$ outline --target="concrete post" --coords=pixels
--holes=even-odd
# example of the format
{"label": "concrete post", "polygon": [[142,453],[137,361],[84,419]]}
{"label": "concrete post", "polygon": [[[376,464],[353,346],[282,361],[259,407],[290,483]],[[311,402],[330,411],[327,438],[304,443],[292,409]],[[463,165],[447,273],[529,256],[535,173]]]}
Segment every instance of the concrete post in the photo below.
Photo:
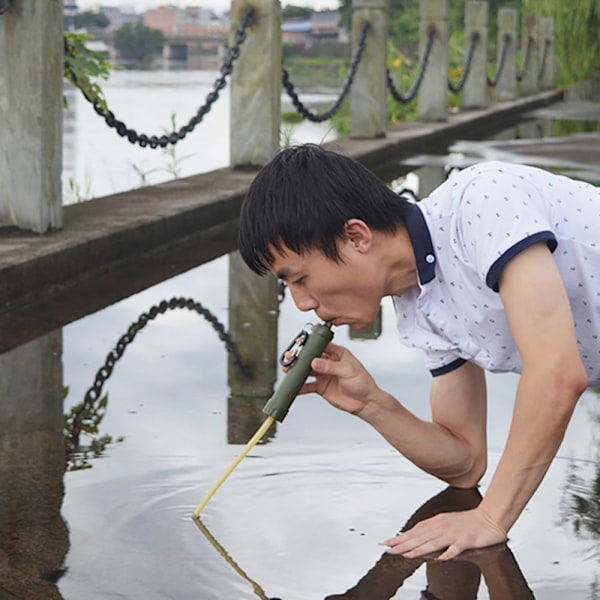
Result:
{"label": "concrete post", "polygon": [[[228,381],[231,393],[228,403],[228,443],[242,444],[248,441],[265,419],[262,409],[273,392],[277,376],[277,339],[279,308],[277,280],[271,276],[260,277],[249,270],[237,252],[229,254],[229,331],[245,364],[249,365],[253,377],[249,380],[244,378],[230,359],[228,363]],[[272,435],[275,431],[274,426],[270,431]]]}
{"label": "concrete post", "polygon": [[516,9],[508,8],[501,8],[498,12],[497,57],[496,66],[497,69],[501,66],[502,52],[506,39],[508,43],[506,50],[502,70],[498,78],[497,87],[497,100],[502,101],[507,101],[515,99],[517,95],[517,81],[516,58],[518,14]]}
{"label": "concrete post", "polygon": [[350,136],[354,138],[372,138],[385,136],[387,121],[387,111],[386,107],[387,89],[386,73],[387,63],[387,31],[388,27],[387,10],[387,0],[354,0],[352,22],[352,55],[355,55],[365,22],[370,24],[365,47],[350,93]]}
{"label": "concrete post", "polygon": [[541,56],[540,61],[540,66],[539,87],[543,90],[549,90],[555,88],[555,29],[554,18],[550,17],[541,17],[539,20],[539,29]]}
{"label": "concrete post", "polygon": [[478,40],[475,46],[469,75],[465,83],[463,97],[463,105],[464,109],[473,108],[485,108],[488,103],[487,76],[488,17],[488,3],[484,1],[473,1],[465,3],[465,43],[467,53],[470,47],[473,35],[478,35]]}
{"label": "concrete post", "polygon": [[10,9],[0,17],[0,135],[0,226],[14,226],[41,234],[52,227],[62,227],[61,173],[62,169],[62,125],[63,25],[62,0],[12,0]]}
{"label": "concrete post", "polygon": [[418,107],[419,121],[446,121],[448,111],[448,0],[420,0],[420,23],[419,56],[423,57],[431,27],[435,29],[435,37],[427,68],[418,95]]}
{"label": "concrete post", "polygon": [[520,90],[522,95],[528,95],[536,93],[538,89],[539,59],[539,47],[538,18],[534,15],[525,15],[523,22],[523,40],[522,45],[523,61],[523,71],[521,75],[521,82]]}
{"label": "concrete post", "polygon": [[240,57],[235,61],[231,78],[230,123],[230,162],[232,167],[247,165],[261,166],[269,162],[279,149],[280,135],[281,109],[280,105],[282,64],[281,59],[281,12],[279,0],[233,0],[232,5],[231,27],[232,32],[238,29],[248,6],[253,6],[256,11],[253,22],[247,30],[247,37],[240,50]]}

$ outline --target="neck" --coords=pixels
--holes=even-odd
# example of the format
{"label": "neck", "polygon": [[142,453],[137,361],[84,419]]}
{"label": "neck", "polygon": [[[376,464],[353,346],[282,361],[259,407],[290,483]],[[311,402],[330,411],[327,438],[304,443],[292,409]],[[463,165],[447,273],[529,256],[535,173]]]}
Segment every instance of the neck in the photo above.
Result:
{"label": "neck", "polygon": [[415,256],[409,236],[405,227],[401,227],[392,237],[387,236],[387,242],[384,246],[385,250],[384,262],[388,266],[388,275],[386,289],[387,295],[400,295],[410,289],[418,286],[418,274]]}

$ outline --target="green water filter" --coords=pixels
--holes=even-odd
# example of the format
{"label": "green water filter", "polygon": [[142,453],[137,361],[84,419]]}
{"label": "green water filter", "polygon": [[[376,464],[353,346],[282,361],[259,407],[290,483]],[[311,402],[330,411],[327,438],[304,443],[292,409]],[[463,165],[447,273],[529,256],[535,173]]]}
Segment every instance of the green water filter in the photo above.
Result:
{"label": "green water filter", "polygon": [[311,330],[301,332],[283,355],[281,364],[290,364],[289,369],[278,387],[263,408],[263,412],[282,423],[299,391],[311,372],[311,363],[313,359],[321,355],[329,342],[334,338],[330,323],[313,325]]}

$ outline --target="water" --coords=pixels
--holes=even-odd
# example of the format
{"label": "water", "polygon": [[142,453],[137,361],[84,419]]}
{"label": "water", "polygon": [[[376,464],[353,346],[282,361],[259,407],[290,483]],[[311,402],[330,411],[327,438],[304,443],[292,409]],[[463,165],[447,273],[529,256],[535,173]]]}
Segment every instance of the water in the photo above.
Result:
{"label": "water", "polygon": [[[298,398],[274,436],[255,448],[219,490],[202,515],[208,536],[192,523],[192,511],[261,423],[260,409],[269,394],[253,398],[229,364],[226,350],[212,326],[194,311],[171,310],[151,321],[126,348],[103,388],[108,400],[104,414],[98,403],[96,439],[108,434],[114,440],[87,462],[91,468],[63,472],[61,417],[81,402],[110,349],[142,312],[163,300],[178,296],[195,298],[225,326],[239,345],[253,343],[266,377],[255,386],[269,388],[280,375],[274,359],[312,316],[300,314],[286,295],[281,303],[255,307],[251,299],[265,293],[255,279],[251,293],[236,255],[226,254],[0,355],[0,395],[3,399],[0,429],[0,598],[91,600],[113,598],[232,600],[279,597],[286,600],[416,598],[427,586],[441,598],[527,598],[529,587],[538,599],[586,600],[597,597],[600,574],[598,544],[598,500],[593,491],[598,472],[600,406],[596,392],[588,391],[578,405],[558,455],[536,495],[511,532],[509,546],[477,552],[449,567],[381,561],[380,541],[397,532],[422,504],[445,488],[402,458],[368,426],[314,396]],[[430,380],[419,351],[404,349],[397,340],[391,303],[382,303],[382,333],[378,340],[352,339],[346,326],[335,330],[335,341],[350,347],[379,382],[419,417],[429,418],[428,395]],[[75,147],[70,173],[90,172],[96,195],[117,191],[136,181],[126,163],[142,160],[142,152],[108,132],[93,113],[78,104],[76,127],[65,139]],[[490,464],[481,489],[487,487],[506,440],[517,381],[514,375],[488,375],[489,401],[488,429]],[[165,89],[151,84],[151,74],[124,73],[109,102],[117,114],[131,105],[142,89],[153,88],[130,117],[148,113],[148,124],[156,123],[158,109],[170,110]],[[456,151],[441,164],[438,157],[415,158],[415,170],[404,181],[424,193],[457,157]],[[214,140],[215,151],[183,163],[190,173],[226,164],[228,136],[220,123],[206,139]],[[263,331],[267,322],[278,323],[275,345]],[[182,147],[181,155],[204,148],[200,131],[192,149]],[[171,81],[189,76],[180,72],[158,75]],[[190,74],[190,88],[195,84],[204,74]],[[344,593],[359,584],[359,592]]]}

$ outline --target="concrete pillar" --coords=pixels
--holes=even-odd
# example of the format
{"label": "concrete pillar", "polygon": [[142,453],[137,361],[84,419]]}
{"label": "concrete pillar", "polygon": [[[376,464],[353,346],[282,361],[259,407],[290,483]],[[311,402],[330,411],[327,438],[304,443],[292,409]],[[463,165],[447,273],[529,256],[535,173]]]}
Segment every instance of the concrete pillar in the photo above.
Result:
{"label": "concrete pillar", "polygon": [[539,22],[540,50],[541,54],[540,59],[539,86],[541,90],[549,90],[555,88],[555,27],[554,18],[550,17],[540,17]]}
{"label": "concrete pillar", "polygon": [[538,85],[539,63],[539,47],[538,18],[534,15],[525,15],[523,21],[523,34],[522,43],[523,67],[524,71],[522,73],[520,90],[522,95],[528,95],[536,93],[539,89]]}
{"label": "concrete pillar", "polygon": [[240,56],[234,63],[231,79],[230,122],[230,162],[233,167],[245,165],[261,166],[269,162],[279,149],[280,135],[281,109],[280,105],[282,64],[281,49],[281,8],[278,0],[234,0],[232,4],[231,27],[232,33],[237,30],[248,6],[254,7],[256,12],[252,24],[246,30],[247,36],[240,49]]}
{"label": "concrete pillar", "polygon": [[473,108],[485,108],[488,103],[487,74],[488,19],[488,1],[473,1],[465,2],[465,39],[466,49],[468,53],[473,35],[478,35],[478,40],[475,46],[469,75],[465,83],[463,95],[463,105],[464,109]]}
{"label": "concrete pillar", "polygon": [[418,169],[417,174],[419,179],[418,194],[420,199],[423,199],[427,197],[446,180],[447,174],[444,165],[428,165]]}
{"label": "concrete pillar", "polygon": [[500,101],[507,101],[515,99],[517,95],[517,77],[516,60],[517,38],[518,14],[516,9],[508,8],[501,8],[498,12],[497,57],[496,68],[499,69],[502,58],[502,50],[507,38],[508,44],[505,54],[503,68],[498,78],[497,87],[497,99]]}
{"label": "concrete pillar", "polygon": [[52,227],[62,227],[61,173],[62,169],[62,125],[63,31],[62,0],[12,0],[10,9],[0,17],[0,135],[0,226],[14,226],[39,233],[45,232]]}
{"label": "concrete pillar", "polygon": [[352,56],[356,53],[365,22],[370,24],[362,57],[350,93],[351,106],[350,111],[350,136],[354,138],[370,138],[386,136],[387,112],[386,106],[387,90],[386,72],[387,64],[387,31],[388,27],[387,10],[387,0],[354,0],[352,22]]}
{"label": "concrete pillar", "polygon": [[[250,271],[241,258],[237,251],[229,255],[229,332],[239,351],[245,365],[249,365],[252,375],[250,380],[245,378],[229,357],[228,366],[228,380],[231,394],[228,400],[228,443],[237,444],[246,444],[267,416],[261,411],[267,401],[273,393],[278,371],[277,340],[279,308],[277,279],[270,275],[261,277]],[[275,426],[270,429],[270,435],[274,434]]]}
{"label": "concrete pillar", "polygon": [[431,27],[435,29],[435,37],[427,68],[418,95],[418,107],[419,121],[443,121],[447,120],[448,106],[448,0],[420,0],[420,25],[419,56],[423,57]]}

